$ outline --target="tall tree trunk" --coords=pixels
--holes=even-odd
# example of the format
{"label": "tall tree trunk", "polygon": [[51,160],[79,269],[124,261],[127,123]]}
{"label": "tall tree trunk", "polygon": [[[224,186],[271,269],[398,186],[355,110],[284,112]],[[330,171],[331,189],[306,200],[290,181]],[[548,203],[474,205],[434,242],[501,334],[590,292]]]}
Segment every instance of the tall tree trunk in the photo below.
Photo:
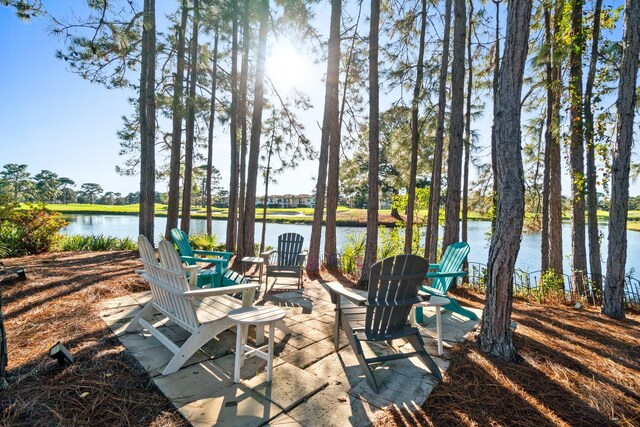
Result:
{"label": "tall tree trunk", "polygon": [[628,207],[628,195],[630,162],[634,132],[634,116],[636,104],[636,84],[638,69],[638,58],[640,47],[640,3],[636,0],[626,0],[625,5],[624,32],[622,44],[623,49],[617,103],[617,125],[616,139],[612,148],[611,189],[611,205],[609,218],[608,252],[606,278],[603,293],[602,313],[612,317],[619,318],[624,318],[624,297],[625,269],[627,254],[627,233],[626,226]]}
{"label": "tall tree trunk", "polygon": [[337,121],[338,107],[339,59],[340,33],[341,0],[332,0],[332,7],[328,51],[327,74],[323,120],[319,158],[319,166],[316,187],[316,199],[307,265],[307,272],[317,272],[320,265],[320,242],[322,230],[322,223],[325,199],[327,176],[327,167],[332,127],[338,126],[331,121]]}
{"label": "tall tree trunk", "polygon": [[273,152],[272,146],[274,142],[272,138],[269,148],[267,156],[267,163],[264,177],[265,183],[264,197],[263,202],[262,225],[261,235],[260,252],[261,253],[265,250],[266,229],[266,223],[267,211],[268,191],[269,183],[271,168],[271,159]]}
{"label": "tall tree trunk", "polygon": [[571,39],[569,81],[570,125],[570,156],[572,199],[572,254],[571,258],[572,270],[572,289],[578,296],[584,296],[585,288],[585,276],[587,268],[586,261],[585,230],[585,202],[584,149],[582,111],[582,52],[584,44],[584,31],[582,27],[582,10],[583,0],[572,0],[571,21]]}
{"label": "tall tree trunk", "polygon": [[430,194],[426,229],[425,246],[425,258],[432,260],[436,260],[439,228],[440,194],[444,139],[444,131],[446,107],[447,87],[446,88],[449,60],[449,55],[452,0],[445,0],[444,28],[443,43],[441,65],[439,75],[439,84],[438,111],[432,169]]}
{"label": "tall tree trunk", "polygon": [[248,140],[247,127],[247,109],[248,99],[247,94],[248,74],[249,70],[248,59],[250,48],[250,36],[251,38],[249,23],[250,7],[250,0],[244,0],[245,7],[243,15],[243,50],[240,77],[240,90],[238,114],[238,119],[241,129],[240,156],[239,185],[238,210],[237,241],[236,247],[237,255],[240,260],[244,255],[245,208],[246,184],[246,161]]}
{"label": "tall tree trunk", "polygon": [[[462,197],[462,206],[461,241],[468,242],[468,197],[469,177],[471,138],[471,115],[472,101],[473,79],[473,61],[471,45],[471,40],[473,28],[473,16],[474,10],[473,1],[469,1],[469,8],[468,17],[469,27],[469,31],[467,39],[467,93],[466,106],[465,129],[464,175]],[[468,262],[466,257],[463,266],[464,270],[468,272]],[[463,278],[464,283],[468,283],[468,275]]]}
{"label": "tall tree trunk", "polygon": [[215,29],[213,57],[212,60],[212,86],[208,135],[207,171],[206,172],[206,223],[207,235],[212,236],[212,181],[213,159],[213,137],[215,121],[216,91],[217,93],[217,73],[218,51],[219,29],[218,23],[216,23]]}
{"label": "tall tree trunk", "polygon": [[510,328],[513,291],[513,279],[515,264],[519,250],[524,218],[524,176],[521,149],[521,109],[520,100],[528,43],[532,4],[532,0],[511,0],[507,8],[507,22],[504,53],[496,101],[498,108],[494,121],[498,185],[498,203],[496,215],[496,228],[491,240],[488,265],[488,283],[486,291],[486,301],[479,340],[480,349],[485,353],[505,360],[514,361],[520,360],[512,340],[512,333]]}
{"label": "tall tree trunk", "polygon": [[549,206],[550,184],[550,151],[552,136],[551,128],[552,124],[553,92],[552,83],[552,53],[551,16],[549,4],[545,4],[544,9],[544,28],[546,51],[545,77],[546,93],[545,134],[544,165],[542,199],[541,238],[541,271],[546,273],[549,268]]}
{"label": "tall tree trunk", "polygon": [[254,87],[254,102],[252,114],[252,118],[247,185],[244,213],[244,233],[243,252],[245,256],[253,256],[255,251],[254,245],[255,239],[255,212],[257,185],[257,179],[259,164],[260,143],[262,130],[262,117],[264,102],[264,81],[266,54],[266,46],[269,27],[269,0],[261,0],[260,5],[260,25],[259,34],[258,57],[256,68]]}
{"label": "tall tree trunk", "polygon": [[367,233],[363,268],[358,284],[362,288],[368,287],[369,269],[376,261],[377,256],[378,224],[379,196],[378,192],[379,168],[379,77],[378,69],[380,0],[371,0],[370,34],[369,39],[369,135],[368,186]]}
{"label": "tall tree trunk", "polygon": [[447,167],[447,194],[445,204],[445,224],[443,242],[443,250],[449,245],[459,241],[460,219],[460,206],[462,166],[463,135],[464,129],[464,99],[466,24],[465,0],[454,0],[454,26],[452,72],[452,92],[450,122],[450,134]]}
{"label": "tall tree trunk", "polygon": [[409,178],[407,209],[404,251],[407,255],[412,253],[416,187],[418,156],[418,152],[420,140],[419,109],[422,91],[424,67],[424,58],[426,23],[426,0],[421,0],[421,16],[420,27],[419,50],[416,71],[416,80],[413,93],[411,117],[411,154]]}
{"label": "tall tree trunk", "polygon": [[[562,167],[560,121],[560,107],[562,88],[562,59],[561,46],[563,34],[561,29],[565,0],[556,0],[553,21],[553,39],[551,63],[552,63],[551,89],[548,93],[551,99],[549,103],[550,109],[547,113],[551,115],[549,124],[550,128],[550,141],[548,166],[549,170],[549,218],[548,222],[549,238],[548,267],[559,277],[563,274],[562,221],[562,204],[561,183]],[[564,288],[563,280],[559,285]]]}
{"label": "tall tree trunk", "polygon": [[139,102],[141,154],[140,161],[141,168],[140,177],[140,199],[139,222],[139,232],[152,242],[154,241],[155,187],[155,124],[156,114],[155,91],[156,45],[155,0],[144,0],[144,10],[142,40],[141,69]]}
{"label": "tall tree trunk", "polygon": [[187,101],[186,133],[185,136],[185,161],[183,185],[183,192],[182,211],[180,228],[188,235],[190,228],[190,216],[192,200],[192,188],[193,162],[195,139],[195,117],[196,101],[198,50],[199,1],[200,0],[193,0],[193,11],[192,34],[190,50],[189,93]]}
{"label": "tall tree trunk", "polygon": [[232,0],[232,16],[233,14],[232,31],[231,60],[230,87],[231,96],[230,115],[230,175],[228,212],[225,250],[233,253],[235,244],[237,219],[238,178],[238,150],[237,127],[237,98],[238,94],[237,89],[237,68],[238,34],[238,5],[237,0]]}
{"label": "tall tree trunk", "polygon": [[597,174],[595,160],[594,121],[592,106],[593,89],[599,52],[600,21],[602,4],[602,0],[596,0],[594,8],[591,56],[584,97],[585,141],[587,152],[587,199],[588,221],[589,261],[591,276],[591,283],[595,290],[602,291],[602,267],[597,212]]}
{"label": "tall tree trunk", "polygon": [[[337,268],[338,264],[336,234],[336,218],[338,205],[339,185],[339,170],[340,148],[341,144],[340,135],[341,122],[339,118],[339,58],[331,71],[335,74],[331,78],[332,82],[331,93],[331,116],[328,124],[329,128],[329,158],[327,184],[325,239],[325,245],[324,250],[326,258],[325,260],[328,268]],[[332,21],[334,13],[333,9],[335,8],[335,18],[339,23],[341,20],[341,7],[342,0],[335,0],[335,6],[332,2]],[[330,42],[335,44],[332,49],[332,54],[336,55],[340,58],[340,38],[339,36],[332,39]]]}
{"label": "tall tree trunk", "polygon": [[[500,6],[501,0],[492,0],[496,6],[496,17],[495,40],[494,63],[494,68],[492,89],[493,93],[493,117],[496,117],[498,107],[496,104],[499,80],[500,60]],[[495,119],[491,129],[491,160],[493,180],[492,203],[492,217],[491,231],[495,231],[497,205],[498,201],[497,184],[497,170],[495,124]]]}
{"label": "tall tree trunk", "polygon": [[170,231],[178,226],[180,191],[180,175],[181,155],[183,106],[182,102],[183,92],[185,45],[185,35],[188,17],[188,7],[185,0],[181,1],[181,21],[177,31],[177,49],[176,53],[177,59],[176,71],[174,79],[172,106],[172,137],[170,157],[168,193],[167,220],[165,234],[166,239],[170,239]]}

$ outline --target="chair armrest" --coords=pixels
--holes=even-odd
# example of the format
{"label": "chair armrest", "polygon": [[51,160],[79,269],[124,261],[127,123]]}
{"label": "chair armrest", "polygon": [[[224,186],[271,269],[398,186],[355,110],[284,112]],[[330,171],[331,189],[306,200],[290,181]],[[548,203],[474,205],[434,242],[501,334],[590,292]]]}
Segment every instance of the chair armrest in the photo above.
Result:
{"label": "chair armrest", "polygon": [[278,252],[276,251],[278,250],[273,249],[271,250],[270,250],[260,253],[260,258],[261,256],[264,260],[264,264],[269,265],[269,260],[271,255]]}
{"label": "chair armrest", "polygon": [[429,269],[438,269],[440,266],[439,262],[438,264],[429,264]]}
{"label": "chair armrest", "polygon": [[[325,286],[329,288],[329,292],[337,296],[343,296],[350,301],[359,306],[365,305],[368,300],[364,297],[356,293],[345,288],[340,284],[336,282],[329,282],[324,284]],[[337,298],[338,303],[340,298]]]}
{"label": "chair armrest", "polygon": [[463,271],[458,271],[460,272],[450,272],[446,273],[438,272],[430,272],[426,273],[426,278],[438,278],[459,277],[464,277],[467,273]]}
{"label": "chair armrest", "polygon": [[211,263],[220,265],[224,265],[228,263],[228,261],[220,258],[205,258],[195,257],[185,256],[181,256],[180,259],[184,262],[192,262]]}
{"label": "chair armrest", "polygon": [[233,254],[233,252],[215,251],[196,250],[192,250],[194,254],[202,255],[206,255],[217,256],[224,259],[228,261],[231,257]]}
{"label": "chair armrest", "polygon": [[225,295],[229,295],[253,289],[257,289],[260,285],[256,283],[251,283],[249,284],[245,284],[222,287],[203,289],[191,290],[184,292],[184,296],[203,297],[208,296]]}

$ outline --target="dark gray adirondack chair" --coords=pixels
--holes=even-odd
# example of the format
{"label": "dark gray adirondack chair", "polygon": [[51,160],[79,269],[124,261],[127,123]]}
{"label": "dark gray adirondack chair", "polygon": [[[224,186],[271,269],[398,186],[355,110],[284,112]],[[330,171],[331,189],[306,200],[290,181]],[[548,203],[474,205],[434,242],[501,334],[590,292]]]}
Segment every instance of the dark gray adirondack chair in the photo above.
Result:
{"label": "dark gray adirondack chair", "polygon": [[[337,352],[339,348],[339,328],[343,329],[371,388],[377,393],[378,389],[374,376],[369,364],[418,356],[439,382],[442,378],[439,368],[424,348],[424,342],[417,328],[411,327],[408,323],[408,316],[413,305],[429,298],[419,296],[418,292],[429,266],[427,259],[414,255],[402,255],[394,257],[387,258],[373,265],[370,271],[368,295],[364,297],[333,282],[327,283],[333,300],[336,305],[336,312],[334,344]],[[365,358],[361,342],[366,341],[386,341],[389,345],[393,339],[404,338],[412,345],[415,351],[411,353],[399,353],[385,356]],[[342,296],[356,305],[341,305]]]}
{"label": "dark gray adirondack chair", "polygon": [[263,257],[266,268],[266,282],[270,276],[272,277],[290,277],[298,279],[297,284],[298,290],[302,285],[303,266],[307,255],[306,251],[302,250],[304,239],[302,236],[296,233],[284,233],[278,237],[278,250],[272,250],[261,253],[261,257]]}

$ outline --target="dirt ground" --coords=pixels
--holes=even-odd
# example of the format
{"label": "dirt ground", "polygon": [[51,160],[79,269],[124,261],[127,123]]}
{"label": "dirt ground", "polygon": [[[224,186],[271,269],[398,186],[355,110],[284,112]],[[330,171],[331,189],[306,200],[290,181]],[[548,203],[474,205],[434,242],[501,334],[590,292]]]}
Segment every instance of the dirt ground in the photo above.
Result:
{"label": "dirt ground", "polygon": [[[146,284],[133,273],[139,266],[136,252],[77,252],[40,255],[2,261],[8,266],[22,265],[27,269],[28,281],[0,284],[9,350],[9,388],[0,393],[0,425],[19,426],[78,425],[125,425],[180,426],[188,424],[168,402],[133,358],[129,356],[97,315],[98,301],[146,289]],[[620,321],[610,319],[593,310],[540,305],[517,300],[514,305],[514,319],[518,324],[515,334],[516,346],[524,360],[522,364],[502,363],[482,355],[471,341],[452,350],[451,363],[443,383],[437,387],[420,412],[412,414],[389,410],[379,421],[379,425],[514,425],[539,427],[549,425],[640,425],[640,316],[634,314]],[[77,360],[72,366],[60,367],[47,356],[48,349],[59,340],[66,344]],[[482,296],[461,291],[463,304],[482,307]]]}

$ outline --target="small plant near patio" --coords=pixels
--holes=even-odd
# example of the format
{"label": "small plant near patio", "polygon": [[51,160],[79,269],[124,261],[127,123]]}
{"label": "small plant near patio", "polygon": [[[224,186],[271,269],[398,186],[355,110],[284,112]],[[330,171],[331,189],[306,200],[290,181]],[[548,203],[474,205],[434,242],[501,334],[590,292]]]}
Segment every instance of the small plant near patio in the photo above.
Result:
{"label": "small plant near patio", "polygon": [[357,273],[358,266],[357,265],[357,258],[364,257],[364,254],[366,242],[366,235],[363,233],[355,233],[347,235],[347,242],[343,248],[340,258],[340,270],[344,273],[353,274]]}
{"label": "small plant near patio", "polygon": [[29,205],[27,209],[18,209],[18,204],[10,201],[6,196],[0,195],[0,245],[4,256],[13,257],[40,253],[48,251],[54,244],[59,237],[57,232],[68,224],[58,213],[54,213],[41,206]]}
{"label": "small plant near patio", "polygon": [[137,244],[129,238],[119,238],[110,236],[98,235],[73,235],[71,236],[62,236],[55,246],[55,250],[60,251],[108,251],[131,250],[137,250]]}
{"label": "small plant near patio", "polygon": [[204,234],[193,234],[189,235],[189,242],[193,249],[200,250],[224,250],[224,245],[219,242],[216,235],[210,235]]}

